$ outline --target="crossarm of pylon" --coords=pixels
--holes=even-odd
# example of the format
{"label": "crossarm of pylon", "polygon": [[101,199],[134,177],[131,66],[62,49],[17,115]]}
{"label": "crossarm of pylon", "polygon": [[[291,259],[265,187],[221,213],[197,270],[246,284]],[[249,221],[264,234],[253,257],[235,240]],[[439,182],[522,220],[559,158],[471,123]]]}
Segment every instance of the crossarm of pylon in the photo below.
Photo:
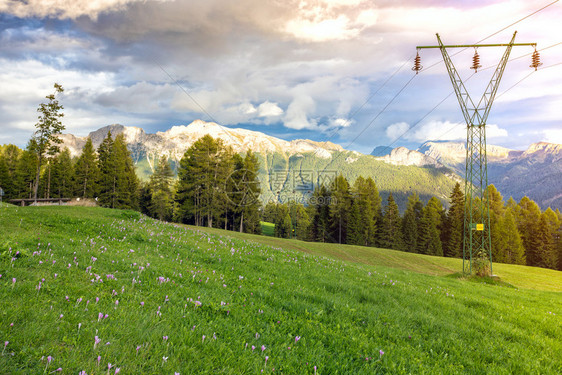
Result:
{"label": "crossarm of pylon", "polygon": [[484,112],[481,116],[479,123],[485,124],[488,116],[490,112],[491,107],[499,86],[499,84],[509,58],[510,53],[514,44],[516,33],[515,32],[510,43],[507,46],[506,50],[503,55],[480,101],[477,108],[481,108],[480,106],[484,103]]}
{"label": "crossarm of pylon", "polygon": [[467,124],[471,124],[471,115],[468,106],[469,102],[471,104],[471,108],[475,108],[474,104],[456,69],[441,40],[438,34],[437,35],[438,42],[441,47],[440,50],[443,56],[444,61],[456,94],[464,117]]}

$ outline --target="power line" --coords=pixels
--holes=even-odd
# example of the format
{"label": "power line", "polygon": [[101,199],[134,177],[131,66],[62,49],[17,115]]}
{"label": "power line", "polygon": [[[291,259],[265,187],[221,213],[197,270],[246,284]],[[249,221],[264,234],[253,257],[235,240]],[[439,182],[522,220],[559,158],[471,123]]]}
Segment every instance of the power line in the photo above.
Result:
{"label": "power line", "polygon": [[392,98],[383,108],[361,131],[345,148],[347,149],[349,147],[366,131],[374,122],[392,103],[402,92],[412,81],[416,76],[417,75],[412,75],[412,77],[406,83]]}
{"label": "power line", "polygon": [[[402,87],[391,99],[378,113],[357,135],[351,142],[344,147],[344,149],[348,149],[375,121],[392,103],[402,92],[412,81],[417,75],[413,74],[412,76]],[[334,159],[330,162],[333,163],[344,153],[340,153]],[[321,175],[325,171],[329,164],[327,164],[320,173]]]}
{"label": "power line", "polygon": [[[533,71],[527,75],[520,80],[516,83],[498,95],[497,98],[501,97],[503,95],[518,85],[534,73],[536,72],[534,71]],[[456,128],[451,128],[433,140],[434,141],[438,141],[440,140],[446,135],[455,129]],[[562,65],[562,61],[548,66],[539,68],[537,71],[540,71],[549,68],[557,66]],[[421,147],[425,142],[432,140],[427,140],[420,144],[421,145],[417,148]],[[450,96],[452,93],[448,95]]]}
{"label": "power line", "polygon": [[[413,56],[413,54],[406,60],[405,60],[403,64],[391,74],[375,92],[369,96],[367,100],[352,113],[350,117],[346,122],[348,124],[367,103],[383,88],[384,88],[389,81],[410,61]],[[339,127],[331,134],[325,142],[327,142],[335,136],[343,127]]]}
{"label": "power line", "polygon": [[386,150],[390,148],[407,133],[419,124],[428,116],[435,110],[444,102],[455,92],[453,91],[452,91],[420,119],[405,131],[392,142],[384,148],[381,154],[385,154]]}
{"label": "power line", "polygon": [[498,99],[503,95],[512,89],[530,76],[534,73],[536,72],[534,70],[510,87],[498,95],[497,95],[496,99]]}
{"label": "power line", "polygon": [[524,20],[547,8],[554,4],[558,2],[560,0],[556,0],[551,3],[550,3],[543,7],[522,18],[503,28],[496,32],[477,42],[475,44],[481,43],[482,41],[486,40],[495,35],[507,29]]}
{"label": "power line", "polygon": [[[518,20],[503,28],[491,34],[477,42],[472,44],[477,44],[482,42],[499,33],[532,16],[545,9],[558,2],[560,0],[556,0],[551,3],[550,3],[535,11]],[[428,70],[437,65],[441,64],[443,61],[441,60],[429,66],[422,70],[422,72]],[[453,54],[450,56],[452,57],[457,55],[469,48],[464,48]]]}
{"label": "power line", "polygon": [[[520,22],[530,17],[552,5],[558,2],[560,0],[556,0],[516,21],[509,25],[486,37],[475,43],[476,44],[480,43],[499,33]],[[419,120],[412,126],[410,127],[390,144],[391,145],[385,147],[384,152],[410,131],[447,99],[452,93],[450,94]],[[498,97],[504,94],[520,83],[532,74],[529,74],[508,89],[501,93]],[[422,70],[423,71],[427,70],[443,62],[439,61]],[[544,50],[562,44],[562,42],[541,49]],[[468,48],[465,48],[450,56],[454,56],[462,52]],[[547,68],[562,64],[562,63],[549,66]],[[524,55],[515,59],[518,59],[528,55]],[[493,66],[482,69],[481,70],[489,69]],[[474,74],[467,79],[467,81],[471,78]]]}
{"label": "power line", "polygon": [[[522,58],[532,55],[535,52],[531,52],[514,58],[509,59],[509,62],[521,59]],[[539,52],[541,52],[548,49],[562,44],[562,42],[559,42],[552,45],[539,49],[536,50]],[[480,68],[479,71],[482,71],[490,69],[495,67],[495,65],[491,65],[484,68]]]}

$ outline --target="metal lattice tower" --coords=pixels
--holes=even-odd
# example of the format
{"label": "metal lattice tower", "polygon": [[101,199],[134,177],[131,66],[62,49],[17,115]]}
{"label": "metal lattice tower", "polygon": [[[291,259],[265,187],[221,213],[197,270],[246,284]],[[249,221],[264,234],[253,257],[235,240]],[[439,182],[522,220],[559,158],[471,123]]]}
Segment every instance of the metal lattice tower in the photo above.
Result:
{"label": "metal lattice tower", "polygon": [[[463,274],[472,274],[472,263],[474,258],[480,258],[489,259],[490,274],[492,274],[492,259],[489,200],[487,194],[488,179],[487,172],[486,137],[486,122],[501,79],[511,51],[513,46],[532,46],[536,47],[536,43],[514,43],[516,31],[509,44],[444,45],[437,33],[438,46],[418,46],[417,49],[434,48],[439,48],[441,52],[455,92],[467,125],[465,193],[465,208],[463,238]],[[507,47],[483,95],[477,105],[475,105],[457,71],[447,51],[448,48],[479,48],[482,47]],[[475,52],[471,69],[478,70],[479,66],[479,53]],[[417,73],[422,69],[418,53],[413,70]],[[530,66],[536,68],[540,64],[538,59]]]}

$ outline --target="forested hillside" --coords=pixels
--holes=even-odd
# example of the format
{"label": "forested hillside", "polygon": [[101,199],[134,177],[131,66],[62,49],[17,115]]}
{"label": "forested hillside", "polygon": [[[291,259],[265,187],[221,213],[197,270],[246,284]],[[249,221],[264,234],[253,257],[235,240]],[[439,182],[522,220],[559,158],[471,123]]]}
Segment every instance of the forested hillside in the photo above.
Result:
{"label": "forested hillside", "polygon": [[[388,166],[374,170],[368,160],[355,153],[340,151],[329,158],[297,156],[287,159],[276,153],[264,159],[248,150],[243,156],[220,140],[205,134],[188,148],[177,165],[177,180],[167,157],[162,157],[156,162],[154,172],[145,183],[137,178],[131,153],[127,148],[124,133],[114,137],[109,133],[96,149],[88,138],[79,157],[72,159],[67,149],[45,160],[38,185],[39,197],[75,197],[95,199],[103,207],[135,209],[158,219],[260,234],[260,219],[275,224],[274,235],[281,237],[292,237],[304,240],[381,247],[437,256],[460,257],[462,253],[464,198],[459,183],[447,190],[447,178],[437,174],[436,181],[443,178],[437,198],[429,192],[432,182],[420,186],[429,191],[421,196],[416,193],[407,175],[422,179],[429,170],[410,166]],[[562,216],[559,210],[542,210],[531,198],[523,197],[518,203],[511,198],[506,202],[494,185],[489,185],[493,260],[499,262],[562,269]],[[0,149],[0,184],[5,192],[4,199],[33,197],[38,159],[31,146],[24,150],[9,144]],[[375,178],[358,174],[366,169],[397,191],[382,192]],[[260,180],[260,171],[269,170],[268,180]],[[396,197],[406,201],[402,214]]]}

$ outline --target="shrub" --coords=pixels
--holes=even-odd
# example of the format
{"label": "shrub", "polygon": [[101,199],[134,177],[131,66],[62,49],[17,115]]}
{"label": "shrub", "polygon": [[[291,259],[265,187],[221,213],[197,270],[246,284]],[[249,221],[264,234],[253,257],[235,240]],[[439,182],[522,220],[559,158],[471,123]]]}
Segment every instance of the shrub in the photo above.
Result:
{"label": "shrub", "polygon": [[473,271],[477,276],[482,277],[490,276],[491,272],[490,267],[490,262],[488,257],[483,254],[479,254],[481,255],[476,256],[473,261],[472,264]]}

